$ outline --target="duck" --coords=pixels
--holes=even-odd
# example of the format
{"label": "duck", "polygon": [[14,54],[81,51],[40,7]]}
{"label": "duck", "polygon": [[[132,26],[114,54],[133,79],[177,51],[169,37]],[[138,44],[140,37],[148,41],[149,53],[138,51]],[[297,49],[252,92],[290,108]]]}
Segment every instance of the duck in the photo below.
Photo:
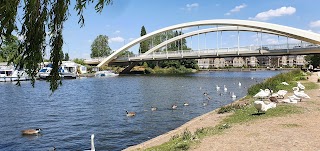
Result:
{"label": "duck", "polygon": [[176,109],[178,106],[174,104],[174,106],[173,104],[171,108],[173,109]]}
{"label": "duck", "polygon": [[186,106],[189,106],[189,103],[186,102],[182,105]]}
{"label": "duck", "polygon": [[152,111],[156,111],[157,109],[157,107],[153,107],[152,105],[151,110]]}
{"label": "duck", "polygon": [[136,115],[136,113],[134,112],[130,112],[126,111],[126,115],[129,117],[132,117]]}
{"label": "duck", "polygon": [[94,140],[94,134],[92,134],[91,137],[91,149],[89,150],[84,150],[87,151],[95,151]]}
{"label": "duck", "polygon": [[224,86],[224,91],[227,91],[227,89],[225,85]]}
{"label": "duck", "polygon": [[23,130],[21,131],[23,135],[35,135],[40,133],[40,131],[42,131],[40,128],[38,129],[29,129]]}
{"label": "duck", "polygon": [[272,96],[268,98],[270,99],[269,100],[272,102],[278,103],[278,101],[276,97]]}
{"label": "duck", "polygon": [[241,86],[242,85],[240,81],[238,84],[240,88]]}

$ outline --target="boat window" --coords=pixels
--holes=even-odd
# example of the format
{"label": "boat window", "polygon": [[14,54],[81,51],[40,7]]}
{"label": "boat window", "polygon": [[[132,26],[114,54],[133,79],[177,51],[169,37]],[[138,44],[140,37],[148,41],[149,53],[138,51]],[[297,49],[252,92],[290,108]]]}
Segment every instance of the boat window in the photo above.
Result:
{"label": "boat window", "polygon": [[46,72],[47,69],[42,69],[38,72]]}
{"label": "boat window", "polygon": [[5,71],[0,71],[0,74],[5,74]]}
{"label": "boat window", "polygon": [[12,71],[7,71],[7,76],[11,76],[12,75]]}

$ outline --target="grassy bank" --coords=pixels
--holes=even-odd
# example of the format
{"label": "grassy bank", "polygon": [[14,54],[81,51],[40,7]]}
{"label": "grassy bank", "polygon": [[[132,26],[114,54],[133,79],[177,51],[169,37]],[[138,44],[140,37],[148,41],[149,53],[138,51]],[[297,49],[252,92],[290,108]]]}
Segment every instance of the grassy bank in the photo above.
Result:
{"label": "grassy bank", "polygon": [[[157,151],[158,150],[188,150],[191,146],[195,146],[199,143],[202,138],[223,133],[225,129],[227,129],[235,125],[235,124],[251,122],[256,120],[269,118],[274,117],[284,116],[290,114],[297,114],[305,112],[303,109],[294,105],[290,104],[278,104],[276,108],[271,109],[265,114],[260,115],[256,115],[257,111],[251,104],[255,100],[251,97],[260,90],[268,88],[272,89],[276,91],[280,89],[285,89],[292,93],[292,87],[297,85],[296,81],[298,81],[306,79],[306,75],[299,70],[295,70],[287,73],[283,73],[271,78],[267,79],[263,82],[253,86],[248,89],[248,96],[236,102],[226,106],[222,107],[218,110],[218,113],[232,112],[234,113],[227,117],[221,122],[217,125],[213,127],[207,127],[198,129],[193,133],[186,129],[182,134],[173,136],[168,142],[161,145],[146,149],[147,150]],[[317,88],[317,84],[310,82],[304,82],[306,89],[313,89]],[[289,83],[288,87],[280,84],[280,83],[285,81]]]}

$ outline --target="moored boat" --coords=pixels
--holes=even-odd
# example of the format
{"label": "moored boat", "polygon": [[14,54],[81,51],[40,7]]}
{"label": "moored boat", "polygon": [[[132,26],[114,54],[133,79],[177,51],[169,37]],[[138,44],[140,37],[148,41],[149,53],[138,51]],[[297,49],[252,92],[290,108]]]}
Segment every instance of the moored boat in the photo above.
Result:
{"label": "moored boat", "polygon": [[114,77],[119,75],[119,74],[112,72],[114,71],[109,70],[106,70],[102,71],[98,71],[95,73],[95,77]]}
{"label": "moored boat", "polygon": [[30,78],[27,73],[23,70],[17,70],[13,68],[15,67],[7,66],[5,67],[0,67],[0,82],[6,82],[19,81],[23,81],[30,80]]}

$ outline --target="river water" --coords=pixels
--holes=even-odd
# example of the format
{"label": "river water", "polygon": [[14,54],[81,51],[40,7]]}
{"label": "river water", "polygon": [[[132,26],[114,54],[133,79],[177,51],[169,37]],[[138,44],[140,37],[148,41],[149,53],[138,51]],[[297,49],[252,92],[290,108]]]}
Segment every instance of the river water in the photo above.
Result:
{"label": "river water", "polygon": [[[37,81],[34,89],[29,82],[22,82],[20,87],[16,86],[15,83],[0,83],[0,113],[1,117],[0,128],[0,132],[2,136],[0,140],[0,150],[11,151],[27,150],[38,151],[51,150],[54,146],[58,150],[81,150],[90,149],[90,135],[95,133],[95,146],[96,150],[121,150],[133,145],[138,144],[174,129],[194,118],[208,112],[234,101],[231,97],[232,92],[240,98],[246,95],[249,86],[280,73],[279,71],[228,72],[221,71],[217,72],[201,72],[193,74],[174,76],[141,76],[137,75],[125,76],[121,76],[110,78],[84,78],[72,80],[64,80],[62,85],[53,95],[49,90],[49,84],[45,81]],[[21,135],[21,130],[30,128],[42,128],[42,135],[34,136],[27,136]],[[132,117],[126,117],[126,110],[136,112],[136,116]],[[175,111],[170,108],[173,104],[179,105]],[[207,96],[203,96],[205,92],[212,98],[207,102]],[[158,111],[151,111],[151,106],[157,107]],[[183,106],[184,101],[190,104],[188,106]],[[227,87],[227,92],[224,92],[223,85]],[[221,87],[219,91],[216,90],[216,85]],[[237,84],[241,82],[241,87]]]}

